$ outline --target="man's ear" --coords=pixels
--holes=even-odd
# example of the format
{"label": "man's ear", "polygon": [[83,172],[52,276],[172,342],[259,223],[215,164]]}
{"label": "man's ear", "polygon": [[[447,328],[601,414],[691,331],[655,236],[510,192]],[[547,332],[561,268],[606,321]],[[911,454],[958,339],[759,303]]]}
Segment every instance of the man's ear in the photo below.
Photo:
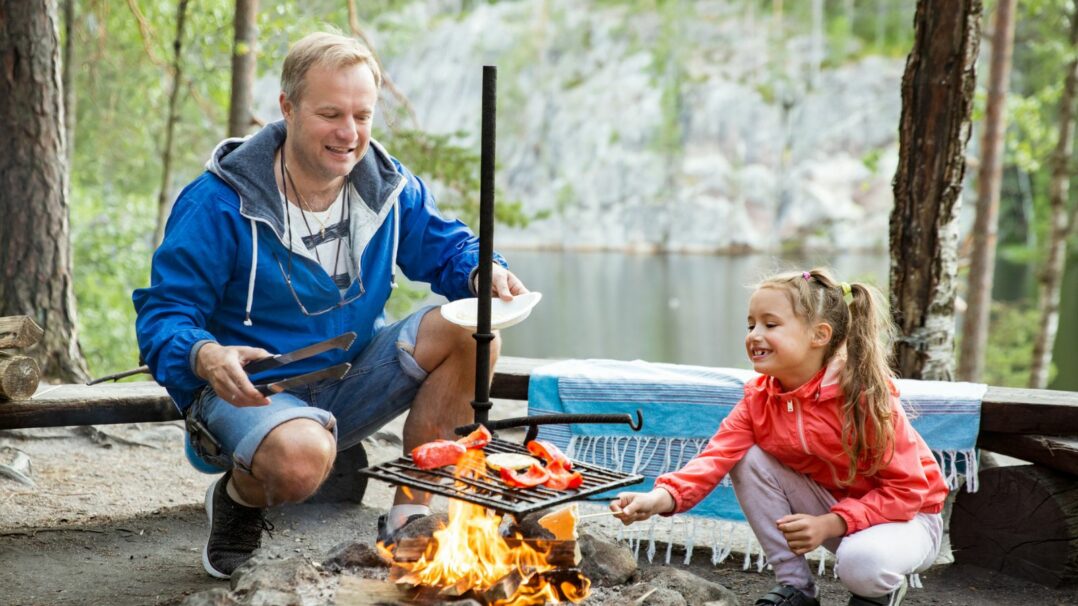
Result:
{"label": "man's ear", "polygon": [[282,91],[279,96],[279,105],[282,115],[286,120],[290,119],[294,108],[292,103],[288,100],[284,92]]}
{"label": "man's ear", "polygon": [[813,337],[811,343],[812,347],[826,347],[830,342],[833,335],[833,328],[829,323],[821,322],[814,327]]}

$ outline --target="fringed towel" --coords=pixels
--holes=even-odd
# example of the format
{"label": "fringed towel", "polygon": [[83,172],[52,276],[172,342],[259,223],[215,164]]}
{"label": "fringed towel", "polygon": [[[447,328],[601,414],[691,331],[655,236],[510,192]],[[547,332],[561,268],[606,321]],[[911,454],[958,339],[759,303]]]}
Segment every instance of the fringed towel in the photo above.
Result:
{"label": "fringed towel", "polygon": [[[528,414],[586,413],[599,414],[644,412],[644,429],[635,433],[626,425],[589,424],[540,426],[539,437],[559,445],[571,458],[625,472],[640,473],[646,482],[624,490],[649,491],[658,475],[678,469],[702,450],[726,416],[743,396],[743,384],[756,375],[750,370],[607,360],[567,360],[533,369],[530,380]],[[956,489],[964,477],[969,491],[977,490],[975,445],[979,428],[980,404],[987,387],[982,384],[929,381],[897,380],[902,402],[912,423],[936,455],[949,488]],[[691,511],[691,515],[718,520],[745,520],[727,478]],[[712,536],[713,553],[729,553],[728,542]],[[689,532],[689,545],[696,538],[697,532]],[[614,498],[614,492],[599,496],[603,499]]]}

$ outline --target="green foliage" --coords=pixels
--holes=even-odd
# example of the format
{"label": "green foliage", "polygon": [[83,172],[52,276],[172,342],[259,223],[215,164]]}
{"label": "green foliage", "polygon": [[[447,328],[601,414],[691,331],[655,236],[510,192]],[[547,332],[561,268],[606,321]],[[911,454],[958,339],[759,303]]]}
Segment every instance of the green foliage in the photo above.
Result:
{"label": "green foliage", "polygon": [[[1015,387],[1025,387],[1028,382],[1031,364],[1033,344],[1037,330],[1038,310],[1027,304],[993,303],[990,319],[989,341],[985,353],[985,369],[982,380],[991,385]],[[1056,374],[1054,366],[1050,375]]]}
{"label": "green foliage", "polygon": [[[435,135],[417,130],[399,129],[389,134],[387,141],[393,152],[414,174],[427,176],[439,185],[438,205],[440,210],[448,214],[453,214],[469,225],[478,226],[480,175],[480,158],[477,152],[453,142],[465,134],[460,132],[450,135]],[[525,226],[529,219],[519,201],[507,200],[503,191],[496,190],[495,220],[509,226]]]}
{"label": "green foliage", "polygon": [[71,219],[74,261],[73,270],[79,317],[80,341],[92,375],[101,376],[138,366],[138,354],[134,330],[135,313],[131,300],[132,288],[148,285],[152,234],[156,217],[154,207],[138,196],[117,193],[101,194],[99,190],[74,188],[71,195],[72,205]]}

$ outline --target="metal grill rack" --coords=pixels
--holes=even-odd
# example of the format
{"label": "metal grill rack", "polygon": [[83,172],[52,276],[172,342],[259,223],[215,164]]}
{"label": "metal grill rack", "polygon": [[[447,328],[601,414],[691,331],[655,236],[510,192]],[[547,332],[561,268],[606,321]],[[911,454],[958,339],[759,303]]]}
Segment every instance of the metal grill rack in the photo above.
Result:
{"label": "metal grill rack", "polygon": [[[585,482],[577,489],[560,491],[539,486],[532,488],[513,488],[506,485],[497,472],[487,468],[479,478],[455,478],[456,466],[450,466],[429,470],[418,469],[409,455],[377,466],[359,470],[361,474],[393,484],[403,485],[482,506],[504,513],[510,513],[519,520],[521,516],[557,505],[577,500],[609,490],[643,482],[643,476],[615,471],[584,463],[574,462],[573,470],[581,472]],[[529,454],[525,447],[496,437],[484,449],[487,454],[500,453],[514,453]]]}

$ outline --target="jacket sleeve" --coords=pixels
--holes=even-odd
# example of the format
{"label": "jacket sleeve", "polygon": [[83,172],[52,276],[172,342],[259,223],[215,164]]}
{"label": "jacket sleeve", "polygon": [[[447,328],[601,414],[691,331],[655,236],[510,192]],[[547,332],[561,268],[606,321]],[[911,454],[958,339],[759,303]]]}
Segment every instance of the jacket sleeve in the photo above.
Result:
{"label": "jacket sleeve", "polygon": [[749,417],[747,404],[743,398],[722,422],[717,432],[711,439],[702,452],[677,471],[665,474],[656,479],[655,486],[664,489],[670,493],[675,503],[674,513],[679,513],[689,510],[705,498],[722,479],[755,443],[755,437]]}
{"label": "jacket sleeve", "polygon": [[921,510],[930,491],[930,483],[921,459],[919,446],[921,439],[906,417],[897,396],[891,396],[895,433],[893,455],[885,467],[874,476],[876,487],[858,498],[846,497],[831,507],[831,511],[842,517],[847,526],[847,535],[881,523],[910,521]]}
{"label": "jacket sleeve", "polygon": [[175,396],[176,392],[191,392],[206,383],[193,371],[192,349],[200,343],[216,339],[206,328],[208,319],[217,307],[230,275],[236,251],[236,238],[229,230],[230,222],[223,216],[206,179],[200,179],[180,195],[169,218],[162,243],[153,256],[150,287],[134,291],[133,300],[137,315],[136,332],[141,356],[149,366],[156,381],[167,388]]}
{"label": "jacket sleeve", "polygon": [[[401,228],[397,262],[409,279],[430,283],[433,291],[452,300],[474,296],[471,286],[471,274],[478,267],[479,247],[478,239],[462,221],[442,218],[433,196],[424,182],[398,163],[398,168],[407,181],[400,195]],[[508,268],[506,261],[495,252],[493,261]]]}

